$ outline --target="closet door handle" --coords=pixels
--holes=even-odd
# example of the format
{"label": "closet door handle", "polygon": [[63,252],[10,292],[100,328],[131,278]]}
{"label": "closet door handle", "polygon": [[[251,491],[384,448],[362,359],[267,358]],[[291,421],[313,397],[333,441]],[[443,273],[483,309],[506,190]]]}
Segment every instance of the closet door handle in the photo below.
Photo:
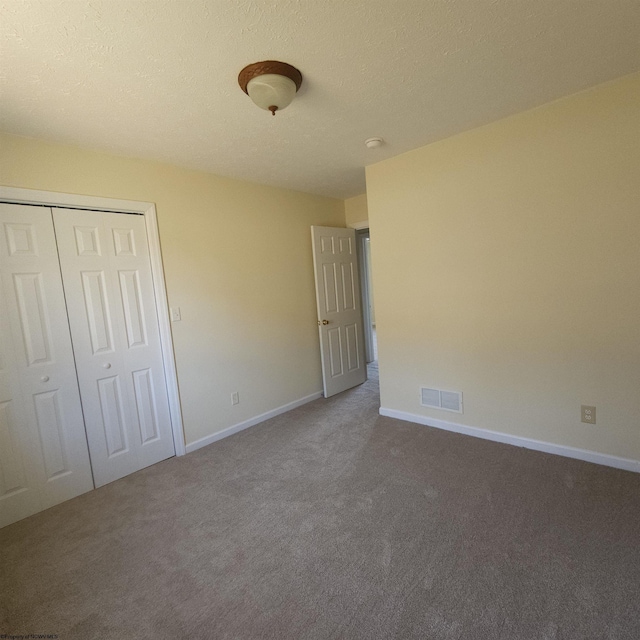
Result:
{"label": "closet door handle", "polygon": [[106,370],[107,369],[111,368],[111,363],[107,362],[103,364],[103,366]]}
{"label": "closet door handle", "polygon": [[44,383],[48,382],[50,378],[48,377],[50,376],[42,376],[40,379],[41,382]]}

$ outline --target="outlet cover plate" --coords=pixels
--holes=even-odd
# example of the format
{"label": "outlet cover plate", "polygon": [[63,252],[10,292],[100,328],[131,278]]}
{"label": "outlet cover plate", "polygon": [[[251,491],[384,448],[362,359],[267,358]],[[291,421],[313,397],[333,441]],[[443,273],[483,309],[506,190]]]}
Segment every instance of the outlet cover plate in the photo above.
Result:
{"label": "outlet cover plate", "polygon": [[581,422],[589,424],[596,424],[596,407],[594,406],[581,405]]}

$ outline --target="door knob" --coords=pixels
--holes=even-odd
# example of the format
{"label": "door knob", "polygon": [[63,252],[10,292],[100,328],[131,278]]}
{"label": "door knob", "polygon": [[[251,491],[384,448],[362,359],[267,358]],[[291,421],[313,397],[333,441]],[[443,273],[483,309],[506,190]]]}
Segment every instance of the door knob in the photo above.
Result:
{"label": "door knob", "polygon": [[318,321],[318,325],[328,325],[330,322],[328,320],[324,319],[322,321]]}
{"label": "door knob", "polygon": [[50,378],[48,377],[50,376],[42,376],[40,379],[41,382],[44,383],[48,382]]}
{"label": "door knob", "polygon": [[106,370],[107,369],[111,368],[111,363],[107,363],[109,362],[105,363],[104,362],[103,366]]}

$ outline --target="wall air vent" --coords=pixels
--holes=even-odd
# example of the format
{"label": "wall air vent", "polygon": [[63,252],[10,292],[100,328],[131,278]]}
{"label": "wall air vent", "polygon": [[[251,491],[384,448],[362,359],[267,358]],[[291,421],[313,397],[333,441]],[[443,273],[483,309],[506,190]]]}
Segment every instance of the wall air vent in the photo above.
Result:
{"label": "wall air vent", "polygon": [[423,406],[460,413],[463,413],[462,392],[446,391],[429,388],[421,388],[421,405]]}

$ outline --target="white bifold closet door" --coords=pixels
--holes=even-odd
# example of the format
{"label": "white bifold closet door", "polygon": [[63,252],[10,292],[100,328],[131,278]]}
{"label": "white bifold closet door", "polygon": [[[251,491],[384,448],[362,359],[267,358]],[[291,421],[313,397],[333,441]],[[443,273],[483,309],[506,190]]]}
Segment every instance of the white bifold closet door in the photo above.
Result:
{"label": "white bifold closet door", "polygon": [[92,489],[93,484],[66,310],[51,212],[48,208],[0,203],[0,526],[4,526]]}
{"label": "white bifold closet door", "polygon": [[157,315],[144,217],[139,215],[117,214],[53,208],[53,215],[85,422],[95,486],[100,486],[174,455],[174,450]]}
{"label": "white bifold closet door", "polygon": [[1,527],[174,455],[174,448],[144,216],[7,204],[0,204],[0,523]]}

